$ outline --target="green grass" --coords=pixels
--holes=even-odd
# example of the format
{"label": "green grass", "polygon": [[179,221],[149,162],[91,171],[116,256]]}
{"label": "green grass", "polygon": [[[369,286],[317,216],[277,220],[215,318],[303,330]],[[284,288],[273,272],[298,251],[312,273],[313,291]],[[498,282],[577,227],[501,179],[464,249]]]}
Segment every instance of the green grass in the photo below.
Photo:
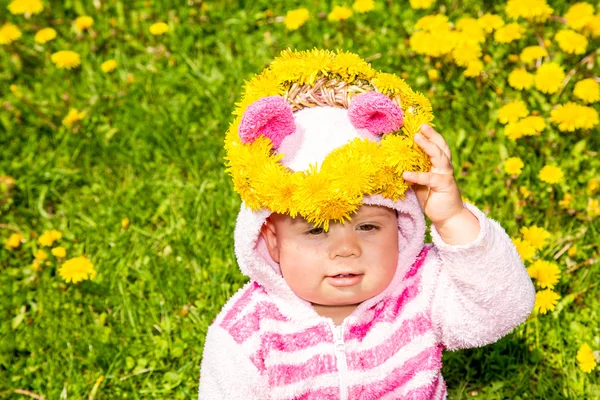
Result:
{"label": "green grass", "polygon": [[[516,237],[521,226],[540,225],[553,233],[552,241],[538,256],[551,261],[566,244],[577,244],[578,254],[571,258],[564,253],[556,260],[563,272],[557,290],[562,297],[554,313],[533,316],[510,335],[485,348],[445,353],[443,372],[452,399],[600,398],[597,369],[586,375],[576,365],[575,355],[582,342],[600,350],[598,267],[599,219],[586,217],[587,198],[599,198],[586,192],[588,179],[599,175],[599,131],[562,133],[549,123],[542,135],[511,142],[505,138],[495,115],[504,101],[520,97],[546,117],[553,104],[569,101],[575,80],[582,76],[599,75],[600,57],[597,52],[591,70],[579,70],[560,97],[513,91],[505,82],[512,67],[506,56],[537,42],[531,33],[517,43],[496,46],[490,39],[483,48],[494,60],[485,66],[486,78],[463,78],[462,69],[442,60],[441,81],[430,83],[426,72],[436,62],[411,53],[407,40],[417,19],[430,12],[410,10],[407,3],[385,10],[387,2],[379,1],[375,11],[336,25],[316,16],[332,7],[325,2],[209,2],[203,11],[200,0],[186,6],[170,1],[138,2],[109,1],[92,3],[74,0],[51,6],[29,20],[8,14],[6,1],[0,1],[0,25],[9,20],[21,27],[23,38],[0,49],[0,174],[14,177],[15,188],[0,190],[0,240],[17,231],[29,239],[15,252],[0,248],[0,398],[24,398],[14,390],[26,390],[49,399],[70,398],[188,399],[196,397],[202,349],[207,328],[226,300],[245,282],[233,257],[233,230],[240,201],[224,171],[223,139],[242,85],[284,49],[343,48],[369,59],[374,68],[396,73],[407,72],[410,86],[431,96],[437,130],[445,136],[453,150],[456,175],[464,195]],[[60,229],[68,258],[86,254],[99,272],[95,280],[69,285],[60,279],[54,259],[38,273],[31,268],[37,236],[47,229]],[[464,15],[478,16],[482,12],[502,12],[504,2],[437,2],[453,21]],[[312,19],[298,31],[289,32],[273,18],[302,5],[311,9]],[[82,65],[74,71],[58,70],[49,60],[50,53],[68,48],[81,53]],[[536,175],[546,163],[555,163],[564,169],[566,180],[549,191]],[[71,29],[71,20],[84,13],[93,16],[95,37],[87,33],[78,37]],[[502,162],[509,156],[520,156],[527,165],[515,181],[502,172]],[[52,24],[59,37],[43,46],[35,46],[32,38],[37,29]],[[89,112],[75,131],[60,124],[70,107]],[[171,31],[161,38],[149,35],[147,26],[158,20],[168,21]],[[575,196],[574,216],[559,208],[557,203],[567,191]],[[100,72],[100,64],[113,57],[120,65],[112,75]],[[516,208],[521,185],[533,192],[524,206]],[[561,16],[570,3],[561,1],[550,4]],[[565,55],[562,63],[570,70],[580,58]],[[549,40],[560,24],[552,21],[544,33]],[[22,96],[12,95],[9,85],[19,86]],[[122,230],[121,220],[127,216],[132,224]],[[597,38],[587,49],[598,48]],[[105,379],[93,390],[99,376]]]}

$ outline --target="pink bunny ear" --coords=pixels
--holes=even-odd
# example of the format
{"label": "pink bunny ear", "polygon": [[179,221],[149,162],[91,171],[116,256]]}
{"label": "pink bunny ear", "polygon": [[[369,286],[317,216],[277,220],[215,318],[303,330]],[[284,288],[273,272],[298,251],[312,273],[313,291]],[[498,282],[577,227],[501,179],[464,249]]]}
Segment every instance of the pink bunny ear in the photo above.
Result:
{"label": "pink bunny ear", "polygon": [[278,148],[285,137],[295,132],[296,128],[292,109],[285,99],[279,96],[270,96],[258,100],[250,105],[244,113],[238,130],[242,143],[250,143],[257,139],[261,134],[272,140],[274,149]]}
{"label": "pink bunny ear", "polygon": [[379,135],[396,131],[402,127],[404,112],[386,96],[378,92],[373,91],[355,96],[352,100],[348,108],[348,115],[351,122],[356,129],[366,129],[375,135]]}

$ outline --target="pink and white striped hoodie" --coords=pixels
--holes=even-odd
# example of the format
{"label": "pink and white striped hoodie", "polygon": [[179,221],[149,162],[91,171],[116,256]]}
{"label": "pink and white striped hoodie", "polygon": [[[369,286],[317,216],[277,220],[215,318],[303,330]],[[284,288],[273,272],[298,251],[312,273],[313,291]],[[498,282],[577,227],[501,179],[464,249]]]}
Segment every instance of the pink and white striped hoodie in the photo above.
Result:
{"label": "pink and white striped hoodie", "polygon": [[319,316],[310,304],[294,294],[281,275],[278,265],[270,258],[259,230],[270,214],[268,210],[253,212],[242,205],[235,232],[235,249],[240,269],[251,279],[226,304],[210,326],[206,337],[200,376],[199,399],[446,399],[446,387],[441,374],[442,350],[477,347],[496,341],[526,319],[534,306],[535,290],[515,247],[502,227],[468,202],[464,204],[480,221],[480,234],[469,245],[449,245],[443,242],[435,227],[431,227],[432,244],[424,244],[426,224],[414,192],[409,189],[404,200],[396,202],[377,196],[366,197],[363,203],[390,207],[398,210],[399,244],[398,266],[393,280],[384,292],[364,302],[337,327],[331,319]]}

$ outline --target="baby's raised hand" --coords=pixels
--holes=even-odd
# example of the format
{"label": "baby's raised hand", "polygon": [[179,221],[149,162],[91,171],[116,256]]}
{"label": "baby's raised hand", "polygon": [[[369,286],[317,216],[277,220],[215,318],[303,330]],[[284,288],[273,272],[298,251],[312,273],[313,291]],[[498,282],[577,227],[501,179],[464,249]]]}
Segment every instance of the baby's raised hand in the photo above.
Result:
{"label": "baby's raised hand", "polygon": [[421,134],[415,134],[415,141],[431,159],[432,166],[429,172],[404,172],[403,176],[406,181],[414,183],[413,187],[423,211],[432,222],[444,240],[450,244],[465,244],[476,238],[479,231],[479,224],[477,219],[469,210],[464,207],[458,186],[454,177],[451,160],[452,156],[448,145],[442,136],[429,126],[425,124],[420,128]]}

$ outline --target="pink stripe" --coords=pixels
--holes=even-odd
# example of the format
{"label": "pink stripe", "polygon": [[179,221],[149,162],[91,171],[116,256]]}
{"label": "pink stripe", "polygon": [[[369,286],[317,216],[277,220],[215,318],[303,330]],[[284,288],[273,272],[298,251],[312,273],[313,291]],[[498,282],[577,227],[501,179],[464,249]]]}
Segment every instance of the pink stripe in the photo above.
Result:
{"label": "pink stripe", "polygon": [[402,397],[404,399],[428,399],[437,400],[439,395],[440,374],[432,382],[426,385],[412,390]]}
{"label": "pink stripe", "polygon": [[321,400],[325,399],[330,400],[336,400],[340,398],[340,391],[339,387],[335,386],[336,387],[327,387],[314,390],[310,390],[306,392],[299,397],[295,396],[291,399],[296,400]]}
{"label": "pink stripe", "polygon": [[261,320],[266,319],[270,319],[278,321],[284,321],[286,319],[279,311],[275,304],[270,302],[262,301],[263,302],[257,303],[253,311],[236,322],[227,329],[234,339],[238,344],[243,342],[253,334],[260,329]]}
{"label": "pink stripe", "polygon": [[263,335],[261,341],[261,348],[266,349],[273,349],[285,352],[291,352],[306,349],[322,342],[328,342],[333,343],[334,341],[333,335],[329,326],[325,323],[321,323],[321,324],[311,327],[300,332],[287,334],[282,334],[275,332],[268,332]]}
{"label": "pink stripe", "polygon": [[382,364],[392,357],[397,357],[397,353],[400,349],[408,344],[416,337],[421,335],[426,332],[431,330],[432,325],[429,316],[420,314],[412,319],[404,322],[401,327],[394,331],[392,335],[384,339],[382,343],[374,347],[362,351],[349,353],[347,357],[349,369],[362,371],[374,368]]}
{"label": "pink stripe", "polygon": [[442,382],[440,383],[442,386],[439,399],[445,399],[446,397],[447,388],[445,383],[442,379]]}
{"label": "pink stripe", "polygon": [[[376,399],[401,387],[411,380],[418,372],[430,370],[440,371],[441,367],[441,346],[434,346],[428,348],[402,365],[395,369],[384,379],[379,381],[366,384],[352,386],[349,391],[349,398],[356,399]],[[435,393],[431,392],[429,396],[424,396],[424,398],[430,398]]]}
{"label": "pink stripe", "polygon": [[423,265],[427,255],[430,250],[433,246],[432,244],[429,244],[424,246],[418,256],[417,256],[415,261],[405,276],[404,279],[408,279],[415,275],[417,272],[422,266]]}
{"label": "pink stripe", "polygon": [[334,355],[330,354],[319,354],[311,358],[306,362],[296,365],[292,364],[276,365],[268,368],[269,386],[281,386],[306,380],[328,373],[337,371],[336,364],[336,359]]}
{"label": "pink stripe", "polygon": [[248,287],[241,297],[237,300],[229,311],[228,311],[220,325],[225,329],[227,329],[233,320],[250,301],[252,294],[261,286],[256,282]]}
{"label": "pink stripe", "polygon": [[[416,279],[411,286],[405,288],[401,294],[395,298],[390,298],[385,300],[376,307],[372,319],[368,321],[349,326],[348,333],[345,338],[347,340],[357,340],[362,341],[374,326],[382,322],[394,322],[398,316],[399,311],[403,308],[419,294],[420,284],[420,279]],[[394,307],[389,307],[388,303],[395,301]]]}

